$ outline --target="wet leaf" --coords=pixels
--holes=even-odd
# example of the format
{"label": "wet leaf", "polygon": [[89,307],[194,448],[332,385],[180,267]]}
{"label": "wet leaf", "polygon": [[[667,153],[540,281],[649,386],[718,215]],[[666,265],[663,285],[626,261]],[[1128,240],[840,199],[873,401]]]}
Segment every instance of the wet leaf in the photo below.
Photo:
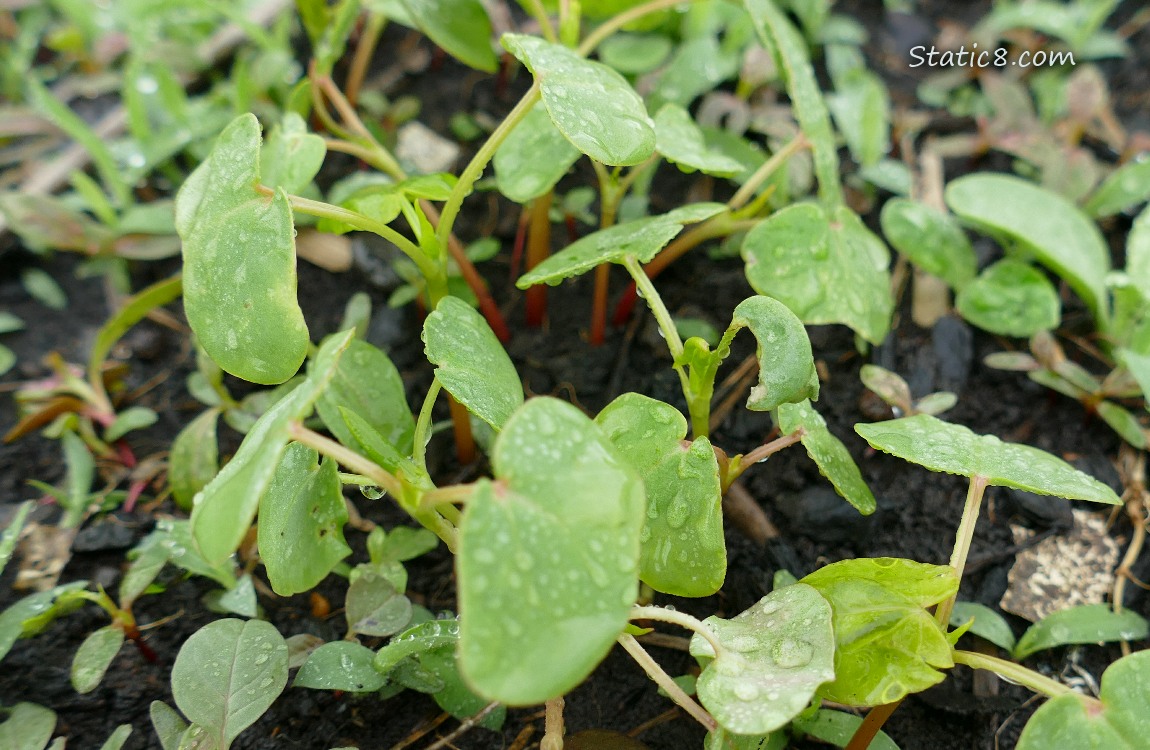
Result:
{"label": "wet leaf", "polygon": [[119,603],[122,608],[129,609],[138,597],[146,591],[172,556],[168,545],[155,542],[155,535],[152,535],[135,548],[129,557],[135,556],[120,582],[119,593]]}
{"label": "wet leaf", "polygon": [[89,693],[99,685],[112,662],[118,653],[124,641],[124,633],[122,629],[113,625],[109,625],[98,629],[87,636],[78,649],[73,659],[71,667],[71,682],[74,689],[81,694]]}
{"label": "wet leaf", "polygon": [[204,412],[182,429],[173,442],[170,453],[168,479],[176,503],[182,510],[191,510],[194,497],[215,477],[219,470],[217,428],[219,409],[213,408]]}
{"label": "wet leaf", "polygon": [[259,607],[252,577],[250,574],[244,574],[236,581],[235,585],[224,591],[210,592],[205,598],[205,603],[210,610],[225,614],[234,614],[247,618],[255,618],[259,613]]}
{"label": "wet leaf", "polygon": [[382,688],[387,679],[373,667],[375,652],[357,643],[346,641],[338,641],[322,645],[312,652],[298,673],[293,683],[293,687],[346,691],[356,693],[373,692]]}
{"label": "wet leaf", "polygon": [[912,402],[911,392],[908,385],[904,379],[896,373],[876,365],[868,364],[862,367],[860,373],[860,379],[864,386],[880,397],[884,402],[893,407],[904,410],[908,410]]}
{"label": "wet leaf", "polygon": [[226,747],[245,729],[261,717],[286,686],[288,675],[286,643],[274,626],[261,620],[224,619],[210,623],[193,634],[184,642],[173,665],[171,677],[173,698],[184,715],[204,729],[218,747]]}
{"label": "wet leaf", "polygon": [[1111,216],[1130,209],[1146,201],[1150,196],[1150,158],[1144,158],[1129,162],[1113,172],[1094,192],[1083,207],[1086,212],[1095,218]]}
{"label": "wet leaf", "polygon": [[681,170],[688,172],[698,171],[725,178],[742,172],[742,165],[718,151],[709,149],[705,143],[703,135],[687,110],[673,103],[663,105],[655,115],[656,149],[663,157],[679,166]]}
{"label": "wet leaf", "polygon": [[[523,204],[548,192],[564,176],[581,154],[552,123],[544,104],[538,102],[517,126],[511,131],[496,151],[493,160],[497,186],[502,194],[514,202]],[[547,154],[547,158],[540,158],[540,154]]]}
{"label": "wet leaf", "polygon": [[323,138],[318,135],[310,133],[302,117],[294,112],[286,112],[280,124],[271,131],[260,152],[260,163],[263,167],[262,182],[270,187],[283,189],[287,193],[299,193],[307,187],[319,171],[326,154],[326,148]]}
{"label": "wet leaf", "polygon": [[492,47],[492,26],[481,0],[401,0],[403,6],[416,27],[447,52],[470,67],[491,73],[496,72],[498,61]]}
{"label": "wet leaf", "polygon": [[888,201],[884,206],[881,213],[882,231],[891,245],[919,268],[946,281],[953,289],[960,290],[976,277],[977,271],[977,259],[970,243],[962,229],[951,215],[920,202],[899,198]]}
{"label": "wet leaf", "polygon": [[965,427],[944,422],[927,414],[872,424],[858,424],[854,429],[874,447],[932,470],[971,477],[982,476],[992,485],[1013,487],[1040,494],[1118,505],[1121,501],[1110,488],[1050,454],[1030,446],[1004,442],[994,436],[977,435]]}
{"label": "wet leaf", "polygon": [[117,727],[109,737],[107,741],[101,746],[100,750],[120,750],[132,733],[132,726],[129,724],[124,724]]}
{"label": "wet leaf", "polygon": [[709,441],[705,436],[686,444],[687,423],[682,414],[670,405],[637,393],[628,393],[617,398],[601,411],[595,421],[643,480],[647,498],[647,517],[641,535],[640,579],[657,591],[680,596],[695,597],[713,595],[722,585],[726,571],[726,553],[723,533],[722,496],[717,458]]}
{"label": "wet leaf", "polygon": [[270,199],[256,190],[260,180],[260,127],[254,115],[248,114],[237,118],[221,133],[209,157],[187,178],[176,199],[176,227],[183,241],[184,310],[200,344],[222,369],[243,379],[262,384],[282,383],[296,373],[304,360],[309,343],[308,331],[296,299],[294,228],[288,197],[281,187]]}
{"label": "wet leaf", "polygon": [[316,451],[298,443],[290,443],[281,457],[270,484],[259,501],[258,548],[273,590],[281,596],[289,596],[312,589],[322,581],[339,561],[352,553],[344,539],[343,528],[348,516],[335,460],[327,458],[320,462]]}
{"label": "wet leaf", "polygon": [[398,371],[385,353],[367,342],[355,338],[340,359],[331,381],[318,400],[317,409],[331,433],[344,445],[366,455],[364,446],[342,416],[341,409],[351,410],[401,455],[411,455],[414,419],[408,405],[403,381]]}
{"label": "wet leaf", "polygon": [[535,398],[515,413],[496,440],[492,461],[497,483],[481,479],[466,505],[461,525],[457,569],[462,626],[460,648],[461,670],[478,694],[512,705],[532,705],[563,694],[581,682],[610,649],[625,626],[638,590],[640,536],[646,504],[641,480],[619,456],[605,435],[574,406],[551,398]]}
{"label": "wet leaf", "polygon": [[441,300],[435,311],[428,315],[424,324],[423,339],[428,360],[436,365],[435,375],[446,390],[473,413],[499,431],[511,415],[523,402],[523,389],[513,363],[483,317],[459,298],[449,296]]}
{"label": "wet leaf", "polygon": [[952,667],[951,648],[943,629],[924,608],[954,595],[958,587],[957,575],[951,566],[928,565],[897,558],[861,558],[828,565],[799,581],[813,587],[829,601],[833,611],[835,680],[817,691],[822,698],[852,706],[872,706],[890,703],[941,682],[945,676],[939,669]]}
{"label": "wet leaf", "polygon": [[1012,651],[1015,647],[1016,639],[1010,626],[1002,615],[990,608],[974,602],[958,601],[954,603],[949,622],[950,627],[956,628],[965,625],[973,620],[973,624],[969,627],[969,632],[982,638],[1008,651]]}
{"label": "wet leaf", "polygon": [[[842,711],[820,708],[811,716],[798,716],[791,725],[797,731],[826,743],[839,747],[846,747],[863,721],[862,717]],[[868,750],[899,750],[898,746],[885,732],[879,731],[868,746]]]}
{"label": "wet leaf", "polygon": [[1150,627],[1145,619],[1132,611],[1115,612],[1108,604],[1092,604],[1072,607],[1054,612],[1028,628],[1012,651],[1013,659],[1020,661],[1039,651],[1066,645],[1140,640],[1150,635]]}
{"label": "wet leaf", "polygon": [[648,158],[655,149],[655,131],[641,98],[621,75],[605,65],[584,59],[564,46],[526,35],[505,34],[502,39],[503,46],[528,67],[541,87],[542,99],[553,122],[568,140],[583,153],[606,165],[621,166],[638,164]]}
{"label": "wet leaf", "polygon": [[310,366],[308,378],[267,411],[250,430],[234,457],[198,495],[191,519],[192,530],[199,550],[210,564],[220,564],[239,547],[256,513],[260,498],[274,479],[274,474],[288,442],[288,429],[292,421],[305,418],[334,375],[339,359],[351,341],[353,332],[327,338]]}
{"label": "wet leaf", "polygon": [[1120,659],[1109,666],[1102,676],[1100,695],[1102,710],[1098,710],[1082,696],[1074,694],[1063,695],[1048,701],[1038,709],[1027,724],[1018,740],[1017,750],[1044,750],[1055,747],[1077,750],[1091,748],[1104,748],[1116,750],[1136,750],[1144,746],[1146,737],[1150,734],[1150,651],[1139,651]]}
{"label": "wet leaf", "polygon": [[163,750],[178,750],[181,738],[188,728],[188,724],[181,718],[177,712],[165,703],[157,700],[150,703],[150,716],[151,722]]}
{"label": "wet leaf", "polygon": [[1090,308],[1098,325],[1104,328],[1108,324],[1109,316],[1104,278],[1110,269],[1108,248],[1096,225],[1072,203],[1061,196],[1013,176],[981,173],[963,177],[948,183],[945,193],[947,204],[961,219],[979,228],[1019,243],[1037,259],[1069,283]]}
{"label": "wet leaf", "polygon": [[759,362],[758,384],[751,389],[746,405],[748,409],[755,411],[772,411],[784,403],[795,403],[807,399],[818,399],[819,383],[809,339],[802,323],[783,303],[769,297],[755,296],[743,301],[735,308],[728,334],[745,327],[750,329],[757,341],[756,355]]}
{"label": "wet leaf", "polygon": [[978,327],[993,333],[1021,338],[1031,336],[1040,331],[1052,330],[1059,325],[1061,304],[1057,291],[1043,273],[1028,264],[1008,258],[991,265],[957,294],[956,307],[964,319]]}
{"label": "wet leaf", "polygon": [[721,727],[708,733],[705,740],[704,750],[785,750],[788,746],[788,736],[786,732],[776,732],[766,736],[740,735],[728,732]]}
{"label": "wet leaf", "polygon": [[709,658],[695,685],[701,702],[725,730],[738,734],[751,735],[767,734],[785,726],[808,706],[818,687],[834,678],[833,658],[835,638],[831,625],[831,606],[814,588],[800,583],[776,590],[730,621],[713,616],[704,621],[725,649],[717,657],[709,642],[697,633],[691,637],[690,652],[697,657]]}
{"label": "wet leaf", "polygon": [[748,281],[757,292],[780,300],[806,324],[842,323],[849,326],[865,339],[875,344],[881,343],[889,329],[893,305],[889,289],[889,251],[849,208],[841,205],[829,211],[819,205],[804,202],[784,208],[758,224],[745,237],[742,247]]}
{"label": "wet leaf", "polygon": [[412,616],[412,603],[399,591],[391,580],[370,570],[366,570],[354,579],[348,590],[346,602],[346,616],[349,632],[372,636],[387,636],[398,632],[408,625]]}
{"label": "wet leaf", "polygon": [[50,740],[56,725],[57,719],[55,712],[45,707],[30,702],[19,702],[11,709],[7,719],[0,724],[0,747],[12,750],[43,750]]}
{"label": "wet leaf", "polygon": [[783,434],[790,434],[800,429],[804,431],[800,439],[810,457],[818,466],[820,471],[832,484],[837,492],[863,515],[870,515],[876,508],[876,501],[845,445],[828,430],[825,421],[811,405],[808,400],[795,404],[782,404],[778,410],[778,424]]}

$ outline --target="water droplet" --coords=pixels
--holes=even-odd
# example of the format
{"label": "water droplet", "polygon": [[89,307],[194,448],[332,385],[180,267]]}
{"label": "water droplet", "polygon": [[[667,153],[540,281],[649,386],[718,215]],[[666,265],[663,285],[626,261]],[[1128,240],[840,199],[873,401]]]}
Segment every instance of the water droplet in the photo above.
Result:
{"label": "water droplet", "polygon": [[759,643],[753,636],[747,635],[739,635],[730,639],[726,646],[732,650],[738,652],[747,652],[756,650],[759,646]]}
{"label": "water droplet", "polygon": [[737,698],[744,701],[751,701],[755,700],[759,697],[760,691],[758,686],[752,682],[748,681],[741,681],[735,683],[733,690]]}
{"label": "water droplet", "polygon": [[666,518],[668,525],[674,528],[681,528],[685,523],[689,515],[689,506],[681,500],[676,499],[671,505],[667,513]]}
{"label": "water droplet", "polygon": [[361,485],[359,489],[362,495],[369,500],[378,500],[384,497],[386,493],[383,490],[376,486]]}
{"label": "water droplet", "polygon": [[778,666],[789,669],[801,667],[809,664],[813,655],[813,648],[809,643],[788,638],[784,638],[772,646],[772,655]]}

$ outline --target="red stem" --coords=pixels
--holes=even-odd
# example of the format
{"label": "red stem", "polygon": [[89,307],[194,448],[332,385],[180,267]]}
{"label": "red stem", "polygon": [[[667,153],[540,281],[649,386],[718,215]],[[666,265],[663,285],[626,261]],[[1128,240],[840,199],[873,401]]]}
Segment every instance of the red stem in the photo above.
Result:
{"label": "red stem", "polygon": [[590,343],[595,346],[601,346],[605,340],[605,336],[609,290],[610,268],[610,263],[603,263],[596,268],[591,322]]}
{"label": "red stem", "polygon": [[[549,191],[533,201],[530,216],[530,224],[527,243],[527,268],[529,272],[550,255],[551,234],[550,211],[553,200],[553,191]],[[538,327],[543,324],[547,310],[547,285],[537,284],[526,290],[526,319],[529,326]]]}

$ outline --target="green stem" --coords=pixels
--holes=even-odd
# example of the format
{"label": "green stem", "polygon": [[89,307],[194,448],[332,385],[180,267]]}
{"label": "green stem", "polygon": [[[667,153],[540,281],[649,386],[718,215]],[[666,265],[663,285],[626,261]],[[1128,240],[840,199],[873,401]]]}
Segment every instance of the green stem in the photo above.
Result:
{"label": "green stem", "polygon": [[[986,477],[975,475],[971,477],[963,512],[950,562],[955,571],[960,582],[963,574],[979,513],[980,506],[988,481]],[[944,629],[948,626],[950,615],[957,597],[957,592],[938,606],[935,615],[936,620]]]}
{"label": "green stem", "polygon": [[433,378],[432,383],[426,395],[418,416],[413,437],[413,461],[426,472],[426,447],[430,438],[432,421],[432,415],[434,404],[442,387],[437,378]]}
{"label": "green stem", "polygon": [[675,610],[657,606],[633,606],[629,616],[630,620],[643,619],[654,620],[677,625],[698,634],[708,641],[715,653],[717,658],[725,652],[725,648],[706,624],[688,614]]}
{"label": "green stem", "polygon": [[528,0],[525,8],[535,20],[539,23],[541,32],[546,41],[553,43],[558,43],[558,37],[549,15],[542,4],[541,0]]}
{"label": "green stem", "polygon": [[776,152],[759,167],[747,180],[727,203],[732,211],[742,208],[754,195],[756,190],[780,167],[784,164],[796,153],[810,146],[809,141],[801,131],[797,136]]}
{"label": "green stem", "polygon": [[377,484],[372,478],[359,474],[339,472],[338,475],[342,485],[350,485],[364,487],[364,486],[371,487]]}
{"label": "green stem", "polygon": [[667,9],[683,5],[684,0],[652,0],[615,16],[595,29],[592,33],[587,36],[576,51],[582,56],[586,56],[593,52],[598,45],[628,24],[646,15]]}
{"label": "green stem", "polygon": [[718,725],[714,718],[683,690],[679,686],[630,634],[625,633],[618,636],[617,641],[650,677],[658,685],[667,693],[670,698],[710,732],[716,731]]}
{"label": "green stem", "polygon": [[771,455],[800,441],[806,431],[801,428],[793,433],[780,437],[753,450],[749,453],[741,456],[737,456],[731,460],[725,482],[725,487],[740,477],[751,465],[767,459]]}
{"label": "green stem", "polygon": [[1069,687],[1014,662],[996,657],[968,651],[955,649],[953,653],[953,661],[958,664],[964,664],[973,668],[994,672],[1004,679],[1026,687],[1036,692],[1052,698],[1074,693],[1085,702],[1096,704],[1100,711],[1102,707],[1101,702],[1094,698],[1078,694]]}
{"label": "green stem", "polygon": [[421,508],[428,509],[433,509],[441,505],[466,502],[475,492],[475,484],[461,484],[430,490],[423,494],[420,501]]}
{"label": "green stem", "polygon": [[402,498],[404,490],[401,480],[373,462],[339,443],[321,435],[305,427],[299,422],[293,422],[289,428],[289,434],[293,440],[312,448],[321,454],[332,458],[355,473],[367,478],[375,485],[380,487],[397,499]]}

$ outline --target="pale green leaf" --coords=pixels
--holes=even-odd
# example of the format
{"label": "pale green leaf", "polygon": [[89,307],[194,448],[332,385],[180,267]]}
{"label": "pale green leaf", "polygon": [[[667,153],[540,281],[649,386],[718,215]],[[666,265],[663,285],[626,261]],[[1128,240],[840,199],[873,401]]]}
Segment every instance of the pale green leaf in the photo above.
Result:
{"label": "pale green leaf", "polygon": [[785,435],[802,429],[801,441],[808,454],[818,466],[821,474],[831,482],[837,492],[863,515],[870,515],[876,508],[876,501],[845,445],[829,431],[825,421],[811,405],[809,401],[797,403],[780,404],[778,411],[778,425]]}
{"label": "pale green leaf", "polygon": [[27,518],[34,504],[31,499],[20,504],[11,515],[8,523],[0,535],[0,573],[2,573],[13,553]]}
{"label": "pale green leaf", "polygon": [[294,687],[356,692],[373,692],[382,688],[387,679],[373,667],[375,652],[357,643],[346,641],[337,641],[324,644],[312,652],[298,673],[293,683]]}
{"label": "pale green leaf", "polygon": [[676,164],[684,171],[691,172],[696,170],[721,177],[729,177],[742,172],[742,165],[718,151],[710,149],[705,145],[703,134],[687,110],[673,103],[663,105],[655,115],[656,149],[667,160]]}
{"label": "pale green leaf", "polygon": [[1012,651],[1012,658],[1020,661],[1039,651],[1066,645],[1100,643],[1118,641],[1134,641],[1146,638],[1150,633],[1150,627],[1145,619],[1134,612],[1127,610],[1116,612],[1108,605],[1102,604],[1076,606],[1054,612],[1028,628]]}
{"label": "pale green leaf", "polygon": [[1126,252],[1126,271],[1130,279],[1141,292],[1144,298],[1150,298],[1150,205],[1140,212],[1134,221],[1127,239]]}
{"label": "pale green leaf", "polygon": [[757,341],[756,355],[759,362],[758,384],[751,389],[746,406],[752,411],[771,411],[783,404],[818,398],[819,384],[810,343],[805,329],[800,319],[782,303],[769,297],[755,296],[743,301],[735,308],[728,334],[744,327],[749,328]]}
{"label": "pale green leaf", "polygon": [[100,750],[120,750],[132,733],[132,725],[128,724],[124,724],[117,727],[109,737],[107,741],[101,746]]}
{"label": "pale green leaf", "polygon": [[281,123],[272,130],[260,153],[260,162],[263,166],[262,181],[271,188],[282,188],[285,192],[297,194],[305,190],[319,171],[326,154],[326,147],[322,137],[308,132],[307,126],[302,117],[294,112],[286,112]]}
{"label": "pale green leaf", "polygon": [[1039,332],[1052,330],[1059,325],[1061,304],[1057,291],[1042,272],[1023,262],[1007,258],[990,266],[958,293],[955,306],[964,319],[978,327],[996,334],[1024,338]]}
{"label": "pale green leaf", "polygon": [[142,320],[152,311],[176,299],[182,293],[182,278],[177,276],[153,284],[129,298],[118,311],[101,326],[89,354],[87,368],[90,378],[100,372],[103,364],[117,341],[133,326]]}
{"label": "pale green leaf", "polygon": [[[523,204],[551,190],[580,156],[580,151],[573,146],[553,124],[544,105],[538,102],[506,137],[494,154],[493,165],[499,192],[514,202]],[[547,158],[540,158],[540,154],[547,154]]]}
{"label": "pale green leaf", "polygon": [[168,477],[173,496],[178,506],[185,510],[191,510],[194,496],[205,487],[219,471],[217,428],[219,409],[214,408],[206,411],[190,422],[177,436],[172,445],[169,456],[169,468]]}
{"label": "pale green leaf", "polygon": [[365,570],[353,580],[348,590],[345,606],[349,632],[372,636],[387,636],[398,632],[408,625],[412,616],[412,604],[397,588],[391,580],[370,570]]}
{"label": "pale green leaf", "polygon": [[853,157],[863,167],[873,166],[890,150],[890,103],[888,94],[881,78],[868,70],[856,67],[842,80],[836,80],[836,92],[827,98],[826,104]]}
{"label": "pale green leaf", "polygon": [[50,740],[57,722],[56,712],[42,706],[26,702],[19,702],[11,709],[7,719],[0,726],[0,748],[7,750],[43,750]]}
{"label": "pale green leaf", "polygon": [[447,52],[470,67],[491,73],[496,72],[498,61],[492,47],[492,26],[481,0],[401,0],[403,6],[416,27]]}
{"label": "pale green leaf", "polygon": [[330,383],[317,402],[317,409],[325,424],[340,442],[358,452],[364,453],[363,447],[341,414],[341,409],[347,409],[355,413],[391,446],[403,455],[411,455],[414,420],[407,402],[403,380],[394,365],[384,352],[369,343],[357,339],[352,341],[344,355],[340,359]]}
{"label": "pale green leaf", "polygon": [[120,439],[129,432],[148,427],[156,423],[158,416],[152,409],[140,406],[133,406],[117,414],[113,423],[106,428],[104,434],[104,439],[110,443]]}
{"label": "pale green leaf", "polygon": [[157,700],[150,704],[150,716],[151,722],[163,750],[178,750],[180,739],[187,730],[188,725],[177,712],[165,703]]}
{"label": "pale green leaf", "polygon": [[130,608],[137,598],[144,593],[170,559],[171,551],[168,545],[159,542],[157,537],[154,533],[139,544],[128,557],[135,556],[121,580],[119,588],[119,603],[122,608]]}
{"label": "pale green leaf", "polygon": [[971,244],[962,229],[951,215],[920,202],[900,198],[888,201],[883,207],[880,218],[882,230],[890,244],[919,268],[946,281],[953,289],[960,290],[977,275],[977,260]]}
{"label": "pale green leaf", "polygon": [[[819,708],[812,716],[803,715],[795,718],[791,725],[797,731],[837,747],[846,747],[863,721],[863,717],[843,711]],[[899,750],[898,746],[885,732],[879,731],[868,746],[868,750]]]}
{"label": "pale green leaf", "polygon": [[74,689],[82,694],[91,692],[98,686],[121,647],[125,637],[123,629],[112,625],[108,625],[94,631],[87,636],[78,649],[73,659],[71,667],[71,682]]}
{"label": "pale green leaf", "polygon": [[1016,640],[1012,630],[1002,615],[990,608],[974,602],[958,601],[954,603],[949,622],[950,627],[960,627],[973,620],[969,632],[982,638],[1008,651],[1014,650]]}
{"label": "pale green leaf", "polygon": [[30,267],[25,269],[21,273],[21,282],[26,292],[40,303],[54,310],[63,310],[67,308],[68,301],[66,294],[56,281],[47,273],[39,268]]}
{"label": "pale green leaf", "polygon": [[1101,218],[1113,215],[1134,207],[1150,198],[1150,158],[1144,155],[1140,159],[1129,162],[1113,172],[1094,192],[1082,208],[1094,218]]}
{"label": "pale green leaf", "polygon": [[628,75],[638,75],[655,69],[669,56],[674,46],[670,38],[661,34],[648,34],[616,33],[599,45],[597,52],[603,62],[621,73]]}

